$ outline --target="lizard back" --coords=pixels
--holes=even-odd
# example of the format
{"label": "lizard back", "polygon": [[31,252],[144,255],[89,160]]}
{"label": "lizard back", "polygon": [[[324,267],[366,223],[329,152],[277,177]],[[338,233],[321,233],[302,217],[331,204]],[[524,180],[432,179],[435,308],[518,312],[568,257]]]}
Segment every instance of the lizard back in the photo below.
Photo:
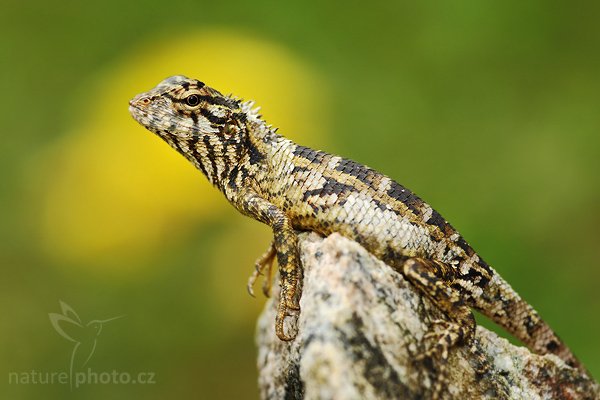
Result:
{"label": "lizard back", "polygon": [[434,209],[411,191],[383,174],[354,161],[299,145],[278,135],[273,135],[262,144],[266,164],[252,177],[263,195],[290,215],[296,229],[315,231],[325,235],[336,232],[356,241],[387,264],[398,269],[408,257],[421,257],[443,262],[455,270],[453,285],[463,293],[465,303],[494,321],[538,353],[556,353],[573,365],[579,365],[577,359],[532,307],[520,297],[500,275],[480,257],[456,229]]}

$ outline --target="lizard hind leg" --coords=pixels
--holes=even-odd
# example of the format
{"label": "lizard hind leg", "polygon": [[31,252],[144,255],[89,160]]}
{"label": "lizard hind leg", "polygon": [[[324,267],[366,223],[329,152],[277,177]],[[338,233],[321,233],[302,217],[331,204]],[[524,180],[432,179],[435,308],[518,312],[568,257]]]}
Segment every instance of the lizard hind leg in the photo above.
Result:
{"label": "lizard hind leg", "polygon": [[455,278],[455,273],[452,267],[441,262],[418,258],[410,258],[402,265],[402,271],[405,277],[440,308],[450,319],[434,320],[432,330],[424,335],[423,340],[424,352],[417,358],[437,358],[443,361],[447,359],[449,350],[457,344],[466,342],[473,337],[475,330],[475,321],[469,307],[464,304],[464,299],[456,289],[451,286]]}

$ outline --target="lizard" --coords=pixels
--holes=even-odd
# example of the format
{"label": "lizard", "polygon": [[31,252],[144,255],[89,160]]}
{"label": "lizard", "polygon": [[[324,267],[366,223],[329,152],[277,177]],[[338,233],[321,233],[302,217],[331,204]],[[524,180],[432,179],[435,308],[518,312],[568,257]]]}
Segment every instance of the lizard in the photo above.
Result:
{"label": "lizard", "polygon": [[135,120],[165,141],[198,168],[238,211],[272,227],[273,240],[267,251],[256,261],[256,268],[248,283],[250,294],[258,276],[266,272],[267,276],[263,290],[268,297],[273,259],[277,259],[280,283],[280,293],[275,324],[276,335],[283,341],[293,340],[296,334],[285,332],[284,319],[293,312],[299,311],[299,284],[302,274],[296,231],[313,231],[325,236],[336,232],[359,243],[375,256],[401,273],[419,291],[443,311],[449,319],[433,321],[432,328],[423,338],[427,345],[423,355],[446,359],[451,348],[474,338],[476,324],[471,309],[475,309],[496,323],[538,354],[555,354],[569,365],[585,371],[581,363],[530,304],[523,300],[499,274],[479,256],[454,227],[429,205],[408,189],[386,176],[357,162],[300,145],[279,134],[277,129],[266,123],[252,101],[243,101],[231,95],[224,95],[201,81],[179,75],[166,78],[154,88],[133,98],[129,103],[129,110]]}

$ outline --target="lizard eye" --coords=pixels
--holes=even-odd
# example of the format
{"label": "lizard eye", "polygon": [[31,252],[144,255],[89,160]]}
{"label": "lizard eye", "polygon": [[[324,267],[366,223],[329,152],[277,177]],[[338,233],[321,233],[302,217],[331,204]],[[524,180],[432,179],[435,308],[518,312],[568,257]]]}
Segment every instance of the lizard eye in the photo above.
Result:
{"label": "lizard eye", "polygon": [[193,107],[197,106],[200,102],[198,95],[192,94],[185,99],[186,104],[191,107]]}

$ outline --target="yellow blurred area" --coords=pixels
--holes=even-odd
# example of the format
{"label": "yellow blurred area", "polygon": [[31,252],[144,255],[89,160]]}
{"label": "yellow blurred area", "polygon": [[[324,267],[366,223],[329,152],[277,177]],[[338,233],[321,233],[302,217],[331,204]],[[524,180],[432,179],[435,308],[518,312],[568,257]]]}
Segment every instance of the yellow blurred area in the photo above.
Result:
{"label": "yellow blurred area", "polygon": [[149,89],[167,76],[182,74],[199,79],[224,93],[234,92],[237,97],[254,99],[261,107],[266,120],[291,137],[318,146],[324,142],[327,93],[323,93],[323,85],[309,68],[285,49],[271,42],[233,31],[217,30],[182,33],[148,40],[147,44],[130,50],[127,58],[115,64],[81,90],[70,108],[75,118],[73,128],[40,157],[32,179],[45,182],[39,199],[41,211],[39,231],[42,244],[49,256],[61,263],[92,267],[97,270],[110,270],[112,265],[119,265],[119,273],[127,273],[126,264],[131,272],[167,245],[181,240],[198,224],[220,218],[226,213],[235,213],[221,194],[189,163],[166,144],[137,124],[128,114],[128,100],[138,93]]}
{"label": "yellow blurred area", "polygon": [[[217,242],[212,250],[211,264],[221,268],[210,268],[209,287],[214,288],[212,296],[215,305],[218,305],[219,315],[223,323],[231,324],[231,329],[236,329],[242,323],[251,323],[264,305],[264,298],[262,287],[266,277],[261,275],[254,285],[254,292],[256,299],[252,299],[245,289],[246,279],[253,271],[255,261],[268,247],[273,236],[270,229],[249,218],[239,218],[234,221],[236,228],[226,233],[222,239]],[[275,261],[273,271],[275,275],[277,266]],[[198,290],[202,287],[203,283],[198,282]]]}

